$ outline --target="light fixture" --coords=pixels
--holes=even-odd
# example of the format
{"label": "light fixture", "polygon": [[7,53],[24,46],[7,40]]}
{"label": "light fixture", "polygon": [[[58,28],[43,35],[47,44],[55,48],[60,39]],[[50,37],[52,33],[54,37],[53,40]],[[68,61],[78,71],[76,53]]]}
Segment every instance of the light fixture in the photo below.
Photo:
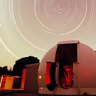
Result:
{"label": "light fixture", "polygon": [[43,78],[41,77],[43,76],[39,75],[39,79]]}
{"label": "light fixture", "polygon": [[40,90],[43,90],[43,87],[40,87]]}

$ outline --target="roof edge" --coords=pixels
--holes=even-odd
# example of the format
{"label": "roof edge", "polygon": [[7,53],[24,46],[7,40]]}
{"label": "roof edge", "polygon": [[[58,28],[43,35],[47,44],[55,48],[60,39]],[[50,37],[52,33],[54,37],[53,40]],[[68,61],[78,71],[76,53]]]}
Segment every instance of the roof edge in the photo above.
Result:
{"label": "roof edge", "polygon": [[64,41],[61,41],[56,44],[69,44],[76,43],[77,44],[81,42],[78,40],[68,40]]}

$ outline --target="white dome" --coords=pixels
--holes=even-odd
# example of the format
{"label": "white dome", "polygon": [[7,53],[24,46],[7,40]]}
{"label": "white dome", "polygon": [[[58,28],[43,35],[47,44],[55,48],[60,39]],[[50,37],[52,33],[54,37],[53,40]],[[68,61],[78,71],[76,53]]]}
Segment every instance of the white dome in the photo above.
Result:
{"label": "white dome", "polygon": [[[73,80],[73,84],[72,88],[92,88],[94,87],[95,89],[96,85],[96,77],[95,79],[96,75],[96,52],[86,45],[78,41],[63,41],[65,42],[60,42],[52,48],[46,53],[41,61],[38,72],[39,72],[39,75],[42,76],[41,80],[39,80],[39,87],[45,87],[46,89],[46,81],[45,83],[46,77],[46,70],[47,62],[54,62],[59,63],[57,62],[56,61],[56,53],[58,45],[63,44],[73,44],[77,45],[77,48],[76,53],[73,54],[77,54],[76,56],[77,60],[74,62],[73,63],[73,74],[74,72]],[[55,92],[55,93],[59,90],[57,89],[61,87],[60,86],[58,87],[57,85],[56,89],[57,88]],[[58,73],[56,73],[57,77],[56,75],[56,79],[58,79],[57,76],[58,78]],[[56,80],[56,84],[59,85],[57,81],[59,80]],[[44,90],[43,94],[45,92]],[[66,89],[61,89],[64,90]],[[72,47],[73,49],[73,46]]]}

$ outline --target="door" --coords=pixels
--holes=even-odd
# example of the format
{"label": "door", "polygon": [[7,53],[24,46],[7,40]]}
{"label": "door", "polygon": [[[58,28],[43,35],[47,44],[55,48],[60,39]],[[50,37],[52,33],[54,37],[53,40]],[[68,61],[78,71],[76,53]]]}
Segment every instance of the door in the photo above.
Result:
{"label": "door", "polygon": [[74,82],[73,77],[74,76],[73,69],[73,63],[76,62],[77,62],[77,44],[76,43],[74,44],[62,44],[58,45],[56,53],[56,56],[55,61],[58,62],[59,62],[59,83],[62,88],[71,88],[72,87]]}

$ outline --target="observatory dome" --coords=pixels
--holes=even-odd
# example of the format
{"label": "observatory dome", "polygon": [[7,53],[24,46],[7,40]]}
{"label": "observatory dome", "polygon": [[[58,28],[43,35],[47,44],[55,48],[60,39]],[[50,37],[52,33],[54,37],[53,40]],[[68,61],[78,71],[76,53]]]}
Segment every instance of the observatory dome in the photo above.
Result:
{"label": "observatory dome", "polygon": [[92,90],[95,90],[96,93],[96,86],[96,52],[88,46],[76,40],[71,40],[69,41],[65,41],[59,42],[46,53],[42,59],[38,70],[38,75],[42,77],[38,79],[39,87],[39,91],[40,93],[57,94],[68,94],[70,95],[71,93],[76,94],[83,94],[85,92],[91,93],[89,91],[90,87],[92,89],[91,91],[93,92]]}

